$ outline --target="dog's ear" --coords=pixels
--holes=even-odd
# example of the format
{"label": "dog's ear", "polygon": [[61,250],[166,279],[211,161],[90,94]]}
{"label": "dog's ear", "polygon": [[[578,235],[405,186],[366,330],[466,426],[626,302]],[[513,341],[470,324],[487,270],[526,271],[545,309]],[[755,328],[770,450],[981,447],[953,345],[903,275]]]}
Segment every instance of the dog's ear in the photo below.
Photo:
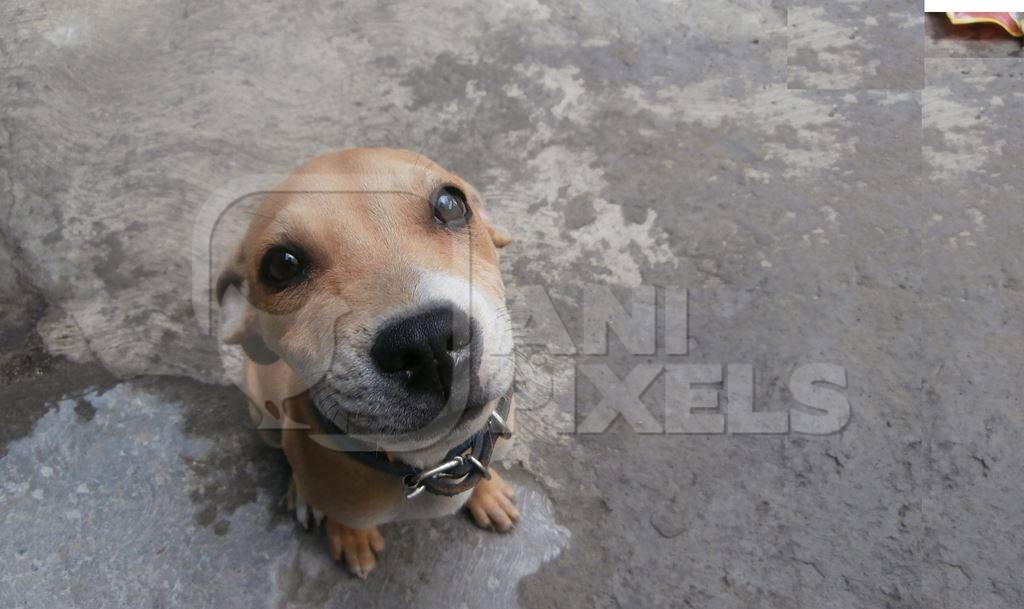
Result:
{"label": "dog's ear", "polygon": [[507,230],[500,226],[487,221],[487,229],[491,239],[496,248],[502,248],[509,244],[512,240],[512,236]]}
{"label": "dog's ear", "polygon": [[492,242],[496,248],[502,248],[512,242],[512,236],[508,230],[494,222],[491,215],[487,209],[481,198],[477,194],[477,213],[484,225]]}
{"label": "dog's ear", "polygon": [[237,344],[241,346],[248,357],[258,364],[265,365],[272,364],[279,359],[276,353],[269,349],[258,332],[256,320],[256,312],[250,303],[247,296],[248,287],[243,275],[242,262],[243,258],[239,254],[234,264],[223,271],[218,279],[216,287],[216,297],[221,310],[221,326],[220,337],[225,344]]}

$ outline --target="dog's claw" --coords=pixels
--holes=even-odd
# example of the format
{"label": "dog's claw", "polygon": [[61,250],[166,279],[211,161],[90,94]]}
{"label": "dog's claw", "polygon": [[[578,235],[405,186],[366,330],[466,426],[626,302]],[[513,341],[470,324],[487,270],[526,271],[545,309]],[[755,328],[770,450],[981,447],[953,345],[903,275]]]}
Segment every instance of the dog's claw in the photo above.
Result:
{"label": "dog's claw", "polygon": [[326,523],[326,532],[328,539],[331,556],[337,561],[344,559],[347,567],[351,573],[364,581],[376,565],[376,556],[384,550],[384,540],[376,527],[364,529],[354,529],[327,518]]}
{"label": "dog's claw", "polygon": [[365,580],[376,565],[376,556],[384,550],[384,540],[376,527],[365,529],[353,529],[326,517],[324,512],[315,508],[307,503],[298,492],[293,482],[289,488],[287,496],[287,506],[301,526],[308,530],[310,520],[314,521],[314,530],[326,521],[326,532],[331,556],[337,561],[343,558],[349,571],[361,580]]}
{"label": "dog's claw", "polygon": [[311,519],[314,523],[313,528],[315,530],[319,528],[324,518],[324,513],[307,503],[298,492],[293,482],[288,489],[287,500],[287,507],[292,512],[295,519],[305,530],[309,530]]}
{"label": "dog's claw", "polygon": [[495,530],[501,532],[511,532],[519,518],[519,512],[515,505],[515,497],[514,490],[491,468],[491,479],[483,479],[478,482],[466,504],[467,509],[475,523],[481,528]]}
{"label": "dog's claw", "polygon": [[309,509],[303,498],[296,493],[294,514],[295,518],[304,529],[308,530],[309,514]]}

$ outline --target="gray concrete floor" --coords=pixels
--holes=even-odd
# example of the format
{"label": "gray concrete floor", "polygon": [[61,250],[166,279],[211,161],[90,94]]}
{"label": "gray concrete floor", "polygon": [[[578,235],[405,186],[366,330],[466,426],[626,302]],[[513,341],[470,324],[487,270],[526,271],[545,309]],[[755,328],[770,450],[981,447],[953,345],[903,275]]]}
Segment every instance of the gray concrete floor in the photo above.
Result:
{"label": "gray concrete floor", "polygon": [[[1022,566],[1024,230],[1021,45],[986,30],[953,30],[912,2],[674,3],[314,3],[73,2],[24,0],[0,6],[0,534],[0,598],[14,607],[422,606],[427,607],[1013,607],[1024,606]],[[645,362],[753,364],[757,410],[794,409],[787,379],[799,364],[822,361],[846,367],[852,418],[841,432],[827,436],[639,434],[621,420],[603,435],[570,435],[553,432],[557,416],[540,408],[523,414],[518,451],[508,464],[526,519],[512,537],[485,535],[460,518],[387,528],[386,563],[364,585],[328,561],[323,537],[297,529],[282,506],[287,465],[254,437],[215,341],[201,332],[191,309],[190,244],[198,210],[214,191],[240,176],[286,172],[311,155],[357,144],[418,149],[480,186],[497,218],[518,237],[502,258],[509,288],[546,285],[573,338],[580,338],[580,290],[588,284],[681,286],[690,289],[689,354],[634,356],[613,341],[605,362],[621,376]],[[581,379],[576,404],[581,418],[601,399],[597,389]],[[665,388],[659,379],[643,397],[660,420]],[[550,372],[550,359],[523,362],[527,378]]]}

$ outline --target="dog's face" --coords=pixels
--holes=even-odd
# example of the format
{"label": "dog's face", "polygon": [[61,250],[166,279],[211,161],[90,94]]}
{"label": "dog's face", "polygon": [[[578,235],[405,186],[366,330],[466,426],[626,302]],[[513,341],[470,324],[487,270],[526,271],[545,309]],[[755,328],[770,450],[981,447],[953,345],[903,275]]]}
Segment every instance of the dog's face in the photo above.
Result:
{"label": "dog's face", "polygon": [[499,398],[510,389],[513,375],[512,338],[496,251],[510,240],[489,222],[480,197],[470,185],[421,156],[409,152],[384,149],[353,149],[312,160],[261,203],[232,263],[222,276],[217,289],[222,308],[222,335],[225,342],[241,344],[251,359],[264,365],[281,359],[299,375],[319,411],[348,433],[371,435],[380,446],[460,440],[480,428]]}

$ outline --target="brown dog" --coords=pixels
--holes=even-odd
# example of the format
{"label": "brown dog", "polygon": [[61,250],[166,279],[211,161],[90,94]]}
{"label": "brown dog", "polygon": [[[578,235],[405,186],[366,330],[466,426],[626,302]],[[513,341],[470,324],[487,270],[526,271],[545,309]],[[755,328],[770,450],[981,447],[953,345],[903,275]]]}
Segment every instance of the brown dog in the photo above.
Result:
{"label": "brown dog", "polygon": [[391,521],[447,515],[465,505],[478,525],[509,531],[518,517],[510,488],[486,463],[507,448],[512,420],[512,338],[496,251],[508,243],[509,237],[489,221],[478,193],[464,181],[416,153],[387,149],[352,149],[312,159],[266,198],[256,212],[234,258],[218,282],[217,294],[222,310],[222,339],[245,350],[244,387],[252,416],[265,440],[283,449],[293,471],[290,498],[301,523],[325,518],[331,554],[361,578],[367,576],[384,544],[377,526]]}

